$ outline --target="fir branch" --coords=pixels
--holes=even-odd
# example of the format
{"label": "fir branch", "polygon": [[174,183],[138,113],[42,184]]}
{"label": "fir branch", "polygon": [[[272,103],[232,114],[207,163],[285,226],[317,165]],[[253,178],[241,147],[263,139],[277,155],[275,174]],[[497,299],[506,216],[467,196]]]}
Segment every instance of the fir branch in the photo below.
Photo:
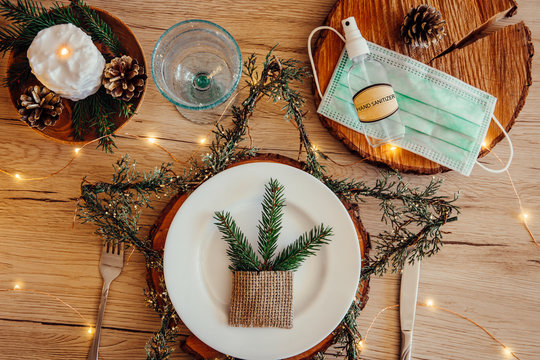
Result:
{"label": "fir branch", "polygon": [[116,146],[113,139],[115,137],[114,132],[116,128],[114,117],[120,116],[126,119],[134,114],[133,107],[131,103],[112,98],[102,87],[96,93],[74,103],[73,108],[72,119],[73,135],[76,140],[84,140],[84,135],[89,129],[94,128],[96,132],[97,137],[103,137],[98,143],[98,147],[100,147],[106,152],[112,153],[112,148]]}
{"label": "fir branch", "polygon": [[260,262],[244,234],[239,228],[229,212],[215,212],[214,215],[215,224],[218,228],[222,235],[224,240],[229,244],[229,248],[227,250],[227,254],[231,262],[229,269],[233,271],[260,271]]}
{"label": "fir branch", "polygon": [[319,250],[322,245],[326,244],[330,241],[330,237],[333,235],[331,227],[328,227],[321,223],[320,225],[303,234],[293,243],[289,245],[278,254],[270,267],[273,271],[293,271],[297,269],[306,258],[315,254],[317,250]]}
{"label": "fir branch", "polygon": [[70,23],[80,27],[81,23],[71,8],[56,3],[49,9],[44,8],[42,4],[38,3],[33,0],[17,0],[16,4],[8,0],[0,0],[0,15],[12,23],[4,26],[0,31],[0,52],[4,53],[10,50],[14,50],[19,52],[24,51],[28,48],[39,31],[52,26],[61,24]]}
{"label": "fir branch", "polygon": [[118,38],[107,23],[103,21],[96,11],[88,6],[81,0],[70,0],[71,5],[81,17],[93,40],[98,41],[107,46],[114,55],[118,57],[125,53],[125,52]]}
{"label": "fir branch", "polygon": [[150,207],[150,196],[160,196],[176,189],[175,184],[179,179],[170,173],[170,164],[164,164],[145,174],[142,174],[135,170],[136,162],[130,163],[129,157],[125,156],[114,165],[114,174],[111,183],[100,182],[92,184],[83,179],[81,186],[81,196],[79,200],[77,216],[82,223],[93,223],[98,227],[96,232],[105,242],[124,243],[134,247],[145,255],[149,267],[160,267],[162,259],[160,253],[152,248],[151,240],[138,238],[140,216],[143,208]]}
{"label": "fir branch", "polygon": [[285,205],[284,188],[276,179],[271,179],[269,183],[265,185],[265,193],[263,197],[261,219],[258,225],[258,252],[263,259],[262,270],[269,270],[270,261],[277,248],[277,241],[282,228],[283,208]]}

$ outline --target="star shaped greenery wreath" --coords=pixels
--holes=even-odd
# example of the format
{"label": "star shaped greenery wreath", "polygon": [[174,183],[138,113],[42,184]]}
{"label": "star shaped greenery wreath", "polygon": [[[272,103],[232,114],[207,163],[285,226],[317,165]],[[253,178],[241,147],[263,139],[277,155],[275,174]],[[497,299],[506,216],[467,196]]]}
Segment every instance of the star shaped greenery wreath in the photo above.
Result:
{"label": "star shaped greenery wreath", "polygon": [[[127,156],[118,161],[115,166],[112,181],[91,183],[85,179],[81,185],[81,194],[78,205],[78,216],[81,221],[91,223],[97,226],[96,234],[108,242],[120,242],[135,248],[143,254],[149,269],[162,270],[163,254],[152,248],[152,238],[140,233],[139,219],[143,210],[151,206],[154,197],[190,192],[207,179],[222,171],[234,162],[257,155],[259,150],[251,145],[241,146],[248,135],[248,123],[260,99],[268,99],[276,103],[281,103],[285,116],[298,130],[301,150],[305,150],[306,156],[303,170],[320,180],[342,200],[358,203],[367,197],[379,200],[381,212],[381,220],[385,227],[379,234],[371,236],[374,254],[363,259],[362,280],[368,279],[373,275],[383,275],[387,270],[396,271],[402,268],[406,259],[407,249],[411,250],[411,262],[436,254],[442,245],[442,226],[449,222],[456,221],[459,210],[454,203],[457,199],[457,194],[449,198],[438,194],[442,180],[432,179],[428,185],[422,188],[410,187],[398,173],[382,172],[372,185],[356,179],[337,179],[328,174],[318,159],[329,160],[328,156],[312,145],[304,126],[304,99],[300,93],[291,87],[293,82],[300,81],[309,76],[308,70],[295,59],[282,60],[275,56],[273,47],[265,58],[260,69],[256,68],[256,55],[251,55],[243,65],[249,94],[240,105],[232,107],[232,126],[227,128],[220,124],[216,125],[208,153],[199,160],[192,160],[179,176],[172,169],[172,164],[164,164],[147,173],[142,174],[135,169],[135,162],[131,163]],[[146,348],[148,360],[167,359],[174,349],[178,334],[176,324],[179,319],[170,301],[162,278],[163,292],[148,288],[145,292],[147,304],[161,316],[161,327],[148,342]],[[357,298],[335,332],[334,341],[347,360],[359,359],[360,353],[357,343],[362,338],[356,327],[356,319],[363,305]],[[325,354],[319,353],[316,358],[323,359]]]}

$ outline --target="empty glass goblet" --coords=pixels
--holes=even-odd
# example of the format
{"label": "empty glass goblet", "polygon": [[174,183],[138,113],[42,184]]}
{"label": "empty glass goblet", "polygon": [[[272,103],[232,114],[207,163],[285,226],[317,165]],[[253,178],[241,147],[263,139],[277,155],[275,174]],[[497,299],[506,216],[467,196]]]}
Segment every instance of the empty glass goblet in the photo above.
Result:
{"label": "empty glass goblet", "polygon": [[152,74],[155,84],[164,97],[175,105],[178,110],[185,118],[196,123],[206,124],[215,122],[222,113],[227,105],[226,100],[230,98],[239,83],[242,70],[242,60],[240,50],[234,38],[224,29],[218,25],[208,21],[194,19],[178,23],[167,30],[159,39],[154,49],[151,64]]}

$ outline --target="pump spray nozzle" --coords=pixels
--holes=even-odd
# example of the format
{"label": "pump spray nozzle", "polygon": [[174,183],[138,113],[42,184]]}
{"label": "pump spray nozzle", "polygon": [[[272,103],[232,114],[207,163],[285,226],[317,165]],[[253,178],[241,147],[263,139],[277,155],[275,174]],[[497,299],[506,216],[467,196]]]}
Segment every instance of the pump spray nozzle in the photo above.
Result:
{"label": "pump spray nozzle", "polygon": [[362,55],[370,53],[366,40],[362,36],[359,30],[356,22],[354,17],[350,17],[342,20],[342,25],[344,30],[345,40],[345,44],[348,55],[350,59],[354,62],[356,58]]}

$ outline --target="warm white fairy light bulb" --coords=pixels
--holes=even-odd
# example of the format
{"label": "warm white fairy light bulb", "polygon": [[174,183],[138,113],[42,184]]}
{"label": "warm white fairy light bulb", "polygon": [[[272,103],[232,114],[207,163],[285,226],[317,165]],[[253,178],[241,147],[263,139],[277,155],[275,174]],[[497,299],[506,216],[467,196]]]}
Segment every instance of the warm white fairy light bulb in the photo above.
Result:
{"label": "warm white fairy light bulb", "polygon": [[152,144],[154,144],[156,142],[156,138],[152,137],[148,137],[150,138],[147,138],[147,141]]}
{"label": "warm white fairy light bulb", "polygon": [[429,299],[426,301],[426,305],[429,307],[433,307],[434,305],[434,304],[433,300]]}
{"label": "warm white fairy light bulb", "polygon": [[503,350],[506,355],[512,355],[512,353],[511,349],[505,346]]}
{"label": "warm white fairy light bulb", "polygon": [[91,327],[89,327],[87,331],[90,335],[91,334],[93,333],[93,328]]}
{"label": "warm white fairy light bulb", "polygon": [[21,179],[21,175],[17,173],[13,176],[17,179]]}
{"label": "warm white fairy light bulb", "polygon": [[393,151],[397,150],[397,147],[396,146],[392,146],[391,145],[390,150]]}
{"label": "warm white fairy light bulb", "polygon": [[206,142],[206,138],[201,138],[200,140],[200,144],[205,144]]}
{"label": "warm white fairy light bulb", "polygon": [[79,153],[81,149],[79,148],[75,148],[74,150],[77,155]]}
{"label": "warm white fairy light bulb", "polygon": [[20,284],[15,284],[14,286],[14,290],[18,290],[22,288],[21,287]]}

